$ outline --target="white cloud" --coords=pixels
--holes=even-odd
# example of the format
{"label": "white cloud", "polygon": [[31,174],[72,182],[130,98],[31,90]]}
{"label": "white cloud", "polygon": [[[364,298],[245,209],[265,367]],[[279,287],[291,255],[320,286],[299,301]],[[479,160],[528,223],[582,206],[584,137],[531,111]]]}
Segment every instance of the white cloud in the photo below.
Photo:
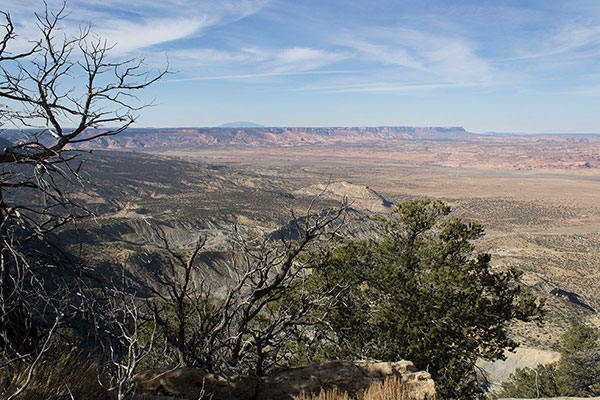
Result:
{"label": "white cloud", "polygon": [[465,39],[455,36],[445,36],[409,28],[381,29],[374,28],[343,35],[335,42],[353,49],[365,60],[401,67],[403,69],[415,71],[428,74],[439,79],[454,81],[471,81],[484,82],[490,79],[492,71],[488,61],[477,55],[475,45]]}
{"label": "white cloud", "polygon": [[[169,54],[169,58],[178,66],[184,68],[189,72],[196,74],[204,67],[217,67],[224,71],[235,71],[231,73],[218,75],[234,79],[251,76],[276,76],[293,75],[303,72],[318,70],[320,68],[334,64],[347,58],[345,54],[306,47],[295,47],[276,49],[270,49],[254,47],[247,47],[239,50],[231,51],[204,48],[200,49],[192,48],[174,51]],[[235,72],[241,70],[245,71],[243,73]],[[208,70],[207,77],[211,76]]]}
{"label": "white cloud", "polygon": [[[68,13],[61,25],[66,33],[77,34],[80,26],[92,23],[94,32],[110,43],[117,43],[113,54],[135,53],[152,46],[194,36],[213,26],[230,23],[254,14],[267,4],[268,0],[233,0],[229,1],[207,0],[200,2],[189,0],[172,0],[167,2],[160,0],[105,0],[101,2],[94,0],[80,0],[68,3],[67,8]],[[4,0],[2,10],[9,10],[21,37],[18,46],[23,46],[26,41],[38,37],[33,12],[44,12],[44,3],[39,0],[24,2],[20,0]],[[49,0],[49,10],[54,11],[59,9],[63,1]]]}
{"label": "white cloud", "polygon": [[424,70],[425,66],[409,53],[408,49],[396,46],[390,46],[390,45],[375,41],[371,41],[359,38],[349,38],[341,42],[341,43],[359,52],[359,57],[365,57],[365,61],[375,61],[407,68],[420,70]]}
{"label": "white cloud", "polygon": [[169,52],[169,58],[177,62],[178,65],[186,68],[206,66],[215,66],[229,64],[238,64],[240,63],[256,61],[255,55],[246,51],[230,51],[207,48],[190,48],[188,49],[176,50]]}
{"label": "white cloud", "polygon": [[251,74],[225,75],[219,75],[195,77],[176,79],[170,79],[165,82],[175,82],[198,81],[221,80],[240,80],[261,78],[268,77],[296,76],[303,75],[327,75],[350,74],[361,72],[362,71],[348,70],[322,70],[318,71],[303,71],[275,72],[277,71]]}
{"label": "white cloud", "polygon": [[340,61],[348,57],[343,54],[305,47],[294,47],[292,48],[288,48],[281,51],[275,52],[271,55],[273,66],[279,71],[304,71],[316,69]]}
{"label": "white cloud", "polygon": [[520,49],[515,49],[515,55],[506,58],[501,61],[513,61],[535,59],[562,55],[584,49],[589,46],[596,46],[600,45],[600,26],[582,26],[566,25],[550,33],[540,34],[532,41],[526,44],[522,44]]}
{"label": "white cloud", "polygon": [[150,46],[168,42],[187,37],[196,33],[202,29],[215,23],[211,21],[209,16],[203,16],[193,19],[187,19],[183,18],[175,20],[167,19],[160,20],[155,19],[134,23],[121,20],[107,20],[102,22],[102,28],[94,27],[94,32],[100,37],[107,40],[110,45],[116,44],[112,55],[125,54],[142,50]]}
{"label": "white cloud", "polygon": [[387,82],[381,82],[376,81],[364,83],[352,83],[332,85],[314,86],[301,88],[299,91],[315,91],[331,93],[403,93],[441,89],[460,88],[478,86],[474,83],[439,82],[431,83],[409,83]]}

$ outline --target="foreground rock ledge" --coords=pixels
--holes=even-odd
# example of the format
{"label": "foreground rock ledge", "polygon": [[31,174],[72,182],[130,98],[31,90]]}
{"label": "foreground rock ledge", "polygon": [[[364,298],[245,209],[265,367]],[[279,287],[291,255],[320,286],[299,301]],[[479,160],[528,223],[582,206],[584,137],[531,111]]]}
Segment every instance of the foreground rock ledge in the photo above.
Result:
{"label": "foreground rock ledge", "polygon": [[142,372],[134,377],[139,393],[171,395],[186,399],[208,398],[212,395],[212,400],[289,400],[303,392],[315,394],[335,387],[354,395],[366,389],[375,382],[382,382],[385,378],[397,376],[409,388],[409,400],[437,400],[435,385],[429,373],[417,370],[413,363],[409,361],[388,362],[366,361],[332,361],[326,363],[305,365],[277,370],[262,378],[243,376],[224,377],[193,368],[183,368],[170,371],[164,370],[157,370]]}

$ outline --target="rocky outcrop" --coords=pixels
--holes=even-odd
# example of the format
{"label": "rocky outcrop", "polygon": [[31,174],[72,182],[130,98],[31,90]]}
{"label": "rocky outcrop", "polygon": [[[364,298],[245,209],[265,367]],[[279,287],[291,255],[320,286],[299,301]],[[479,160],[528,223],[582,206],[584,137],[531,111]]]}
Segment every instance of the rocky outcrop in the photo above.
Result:
{"label": "rocky outcrop", "polygon": [[335,182],[327,184],[317,184],[301,189],[295,191],[294,196],[305,196],[314,197],[318,196],[339,201],[347,200],[350,207],[357,209],[375,212],[389,212],[393,204],[384,198],[383,196],[367,186],[354,184],[347,182]]}
{"label": "rocky outcrop", "polygon": [[388,362],[364,361],[333,361],[320,364],[313,364],[281,369],[261,378],[238,376],[227,378],[196,369],[186,368],[169,371],[149,371],[138,374],[134,379],[139,392],[179,396],[186,399],[197,399],[212,396],[213,400],[235,399],[240,400],[288,400],[302,393],[313,394],[325,390],[336,388],[353,396],[365,390],[374,383],[382,382],[389,377],[396,377],[407,387],[409,394],[408,400],[436,400],[437,396],[434,383],[429,373],[417,370],[413,363],[408,361]]}
{"label": "rocky outcrop", "polygon": [[264,378],[258,388],[257,399],[264,400],[288,400],[302,392],[309,393],[318,393],[323,389],[327,390],[336,387],[341,391],[354,395],[366,389],[375,382],[382,382],[385,378],[397,376],[408,386],[410,394],[409,400],[432,400],[437,399],[434,383],[429,373],[417,370],[413,363],[409,361],[388,362],[362,361],[353,362],[347,361],[334,361],[320,364],[311,364],[284,369],[272,373]]}

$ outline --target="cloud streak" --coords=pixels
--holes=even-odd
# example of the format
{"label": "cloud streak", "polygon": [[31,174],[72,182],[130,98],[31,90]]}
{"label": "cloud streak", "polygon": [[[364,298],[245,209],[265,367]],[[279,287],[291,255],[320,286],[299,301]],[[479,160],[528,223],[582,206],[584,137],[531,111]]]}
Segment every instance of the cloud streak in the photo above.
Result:
{"label": "cloud streak", "polygon": [[[515,61],[530,60],[553,57],[582,51],[590,47],[595,47],[600,46],[600,26],[577,26],[570,25],[562,27],[556,32],[541,37],[536,40],[536,43],[528,44],[526,49],[516,49],[516,55],[505,58],[501,61]],[[592,57],[597,54],[591,54]]]}
{"label": "cloud streak", "polygon": [[151,46],[169,42],[188,37],[215,23],[209,16],[203,16],[198,18],[190,19],[183,18],[174,20],[168,19],[163,19],[147,20],[136,23],[131,23],[121,20],[107,20],[101,25],[104,27],[94,29],[94,32],[100,37],[107,40],[110,45],[115,45],[113,55],[122,55],[141,51]]}
{"label": "cloud streak", "polygon": [[[152,0],[130,0],[126,2],[115,0],[106,0],[101,3],[88,0],[68,3],[68,13],[63,21],[62,27],[67,34],[77,34],[81,26],[91,23],[94,32],[114,46],[112,55],[121,55],[140,52],[154,46],[196,36],[212,27],[229,24],[252,15],[268,4],[268,0],[231,0],[227,1],[207,0],[200,2],[189,0],[175,0],[167,2]],[[28,40],[36,37],[35,20],[32,10],[43,13],[44,3],[38,0],[26,3],[19,0],[5,0],[2,9],[10,10],[12,16],[19,29],[21,46]],[[48,5],[50,12],[60,9],[62,1],[49,0]]]}
{"label": "cloud streak", "polygon": [[319,71],[304,71],[270,72],[250,74],[229,75],[213,76],[192,77],[177,79],[170,79],[163,82],[170,83],[194,81],[226,80],[230,80],[251,79],[267,77],[297,76],[306,75],[331,75],[354,74],[364,72],[357,70],[323,70]]}
{"label": "cloud streak", "polygon": [[475,45],[464,38],[430,33],[426,31],[409,28],[400,27],[398,28],[372,28],[344,35],[335,41],[340,45],[348,47],[357,52],[358,57],[383,64],[399,67],[398,73],[413,71],[431,75],[443,80],[481,82],[489,81],[492,73],[492,68],[487,60],[477,55]]}
{"label": "cloud streak", "polygon": [[306,87],[298,89],[298,91],[313,91],[331,93],[405,93],[419,91],[429,91],[439,89],[464,88],[478,86],[474,83],[443,82],[435,83],[418,83],[378,82],[370,82],[361,84],[351,84],[353,83],[335,85]]}
{"label": "cloud streak", "polygon": [[[198,49],[191,48],[180,50],[170,53],[170,60],[184,69],[183,73],[195,75],[204,74],[210,77],[195,80],[210,80],[216,78],[210,78],[211,74],[215,69],[232,72],[218,74],[219,79],[238,79],[242,77],[249,77],[299,75],[303,72],[317,71],[346,60],[349,56],[340,52],[333,52],[307,47],[294,47],[274,49],[250,47],[229,51],[208,48]],[[241,70],[245,72],[235,72]]]}

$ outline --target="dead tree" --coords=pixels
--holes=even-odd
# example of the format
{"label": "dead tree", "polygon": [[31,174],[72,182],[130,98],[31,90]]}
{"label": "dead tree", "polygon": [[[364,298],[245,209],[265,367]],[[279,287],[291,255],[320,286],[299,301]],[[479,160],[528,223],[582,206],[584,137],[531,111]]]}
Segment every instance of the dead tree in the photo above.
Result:
{"label": "dead tree", "polygon": [[41,14],[35,14],[39,36],[27,51],[12,52],[16,32],[10,13],[0,10],[0,128],[12,130],[0,133],[0,365],[21,362],[34,363],[49,334],[55,332],[53,322],[58,315],[61,319],[66,311],[41,313],[39,305],[47,302],[45,286],[49,283],[59,286],[52,275],[61,258],[56,248],[40,251],[40,243],[45,243],[49,234],[61,226],[89,214],[83,206],[72,200],[65,191],[65,182],[80,180],[77,152],[73,148],[80,143],[118,134],[128,128],[135,120],[139,111],[148,106],[137,99],[134,94],[163,78],[167,71],[148,72],[141,59],[114,60],[110,57],[111,45],[93,34],[89,27],[82,27],[77,36],[67,36],[60,28],[66,12],[65,3],[56,13],[46,8]]}
{"label": "dead tree", "polygon": [[[333,300],[328,293],[321,293],[317,296],[304,288],[307,271],[301,259],[303,254],[324,235],[335,231],[343,225],[343,217],[346,209],[344,205],[338,209],[314,215],[310,211],[302,221],[294,217],[293,228],[300,233],[299,238],[292,240],[283,236],[277,240],[266,237],[251,239],[235,228],[231,235],[231,258],[229,268],[233,275],[232,279],[222,285],[217,292],[215,285],[207,280],[201,264],[195,261],[206,242],[200,240],[192,251],[184,252],[173,249],[163,232],[157,228],[155,232],[171,260],[159,270],[155,278],[162,285],[156,292],[156,299],[151,302],[152,318],[158,326],[157,336],[165,339],[172,356],[170,366],[192,366],[218,373],[263,375],[286,360],[286,349],[292,337],[300,330],[308,329],[318,323],[311,312],[317,308],[326,309],[326,303]],[[292,304],[281,301],[291,290],[297,294]]]}
{"label": "dead tree", "polygon": [[98,377],[101,385],[118,400],[122,400],[133,397],[135,390],[133,378],[141,364],[152,355],[158,345],[155,336],[157,326],[146,309],[144,304],[121,286],[108,289],[108,299],[98,310],[98,318],[102,320],[96,325],[96,329],[103,329],[98,334],[103,354],[99,358],[102,362]]}

